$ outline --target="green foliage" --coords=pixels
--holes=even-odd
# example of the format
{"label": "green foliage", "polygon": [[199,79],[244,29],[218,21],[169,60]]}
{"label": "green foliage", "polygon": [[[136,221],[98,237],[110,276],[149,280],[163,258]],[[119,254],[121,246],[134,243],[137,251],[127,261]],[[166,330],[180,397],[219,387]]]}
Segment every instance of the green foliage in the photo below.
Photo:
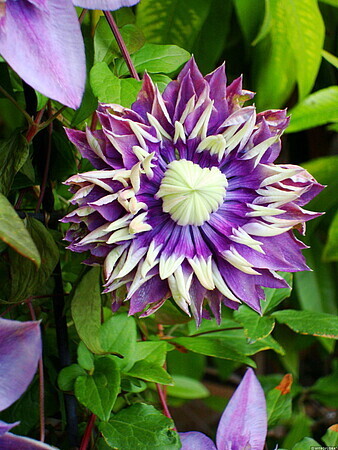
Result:
{"label": "green foliage", "polygon": [[141,448],[146,450],[161,449],[180,449],[180,443],[178,434],[173,430],[174,426],[172,421],[161,414],[152,406],[140,403],[123,410],[117,414],[112,416],[109,421],[100,423],[99,428],[106,441],[111,447],[124,448]]}

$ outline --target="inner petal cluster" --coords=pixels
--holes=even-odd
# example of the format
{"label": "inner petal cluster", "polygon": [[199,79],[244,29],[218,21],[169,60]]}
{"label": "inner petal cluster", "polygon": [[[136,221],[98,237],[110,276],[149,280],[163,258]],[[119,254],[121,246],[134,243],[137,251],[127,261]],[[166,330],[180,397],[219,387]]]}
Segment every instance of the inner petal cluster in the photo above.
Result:
{"label": "inner petal cluster", "polygon": [[163,211],[169,213],[171,217],[177,224],[182,226],[191,225],[199,226],[209,219],[211,213],[217,211],[223,202],[226,194],[227,181],[226,177],[217,167],[205,168],[201,168],[199,165],[185,159],[172,161],[168,166],[156,196],[158,198],[162,198],[163,204]]}

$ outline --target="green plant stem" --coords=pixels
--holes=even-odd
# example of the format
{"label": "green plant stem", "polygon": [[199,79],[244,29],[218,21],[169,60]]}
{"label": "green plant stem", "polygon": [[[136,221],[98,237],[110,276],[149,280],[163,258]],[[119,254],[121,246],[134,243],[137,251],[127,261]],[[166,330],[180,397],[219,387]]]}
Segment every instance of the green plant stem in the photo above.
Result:
{"label": "green plant stem", "polygon": [[16,108],[23,114],[29,124],[31,125],[33,124],[33,120],[31,116],[29,115],[25,109],[23,109],[17,101],[0,85],[0,91],[7,99],[11,101]]}
{"label": "green plant stem", "polygon": [[132,77],[139,81],[140,81],[140,79],[131,59],[130,55],[118,28],[112,15],[109,11],[104,11],[104,14],[113,33],[127,66]]}

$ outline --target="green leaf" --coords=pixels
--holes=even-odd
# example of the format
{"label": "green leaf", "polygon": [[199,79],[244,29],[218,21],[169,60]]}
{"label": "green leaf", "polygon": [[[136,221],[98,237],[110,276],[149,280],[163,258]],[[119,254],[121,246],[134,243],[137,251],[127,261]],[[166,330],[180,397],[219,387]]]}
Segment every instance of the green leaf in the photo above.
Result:
{"label": "green leaf", "polygon": [[100,278],[100,268],[94,267],[87,272],[82,278],[77,287],[74,294],[71,305],[71,311],[75,326],[80,338],[91,351],[99,354],[103,352],[99,339],[99,335],[101,324],[101,311]]}
{"label": "green leaf", "polygon": [[209,396],[210,394],[207,388],[200,382],[192,378],[184,376],[178,375],[173,375],[173,382],[174,382],[173,386],[167,386],[167,394],[174,397],[184,399],[194,399],[205,398]]}
{"label": "green leaf", "polygon": [[13,207],[6,197],[0,193],[0,214],[1,218],[0,223],[0,239],[10,246],[18,253],[34,262],[35,266],[39,267],[41,262],[41,258],[38,250],[31,236],[24,225],[24,221],[19,218]]}
{"label": "green leaf", "polygon": [[84,344],[81,340],[77,349],[77,360],[79,365],[84,369],[90,371],[94,369],[94,358],[93,354],[89,351],[85,344]]}
{"label": "green leaf", "polygon": [[287,420],[291,417],[292,411],[292,399],[290,391],[292,383],[292,376],[288,374],[289,375],[285,375],[280,384],[276,387],[269,391],[266,397],[267,407],[268,425],[272,428],[281,421]]}
{"label": "green leaf", "polygon": [[191,50],[196,39],[208,15],[212,2],[211,0],[185,0],[184,7],[181,7],[180,0],[142,0],[137,9],[137,18],[136,23],[142,30],[146,36],[147,42],[163,44],[175,44],[188,50]]}
{"label": "green leaf", "polygon": [[286,130],[287,133],[297,132],[306,129],[338,121],[338,110],[337,106],[338,100],[338,86],[330,86],[330,87],[317,91],[307,97],[290,110],[291,117],[291,121],[289,126]]}
{"label": "green leaf", "polygon": [[170,342],[193,352],[202,354],[210,356],[218,357],[223,359],[227,359],[244,363],[250,366],[255,367],[255,363],[249,358],[239,353],[229,346],[224,339],[217,338],[213,339],[209,339],[208,337],[182,337],[180,338],[176,338]]}
{"label": "green leaf", "polygon": [[165,342],[161,341],[154,342],[148,341],[143,342],[137,342],[136,345],[135,357],[135,361],[143,360],[147,360],[148,362],[152,362],[159,365],[163,365],[166,359],[167,345]]}
{"label": "green leaf", "polygon": [[157,86],[160,92],[163,93],[163,92],[169,83],[172,81],[171,78],[163,74],[150,74],[152,80]]}
{"label": "green leaf", "polygon": [[0,193],[7,195],[10,190],[15,174],[19,171],[28,158],[29,152],[29,146],[26,139],[20,134],[16,134],[9,138],[0,142]]}
{"label": "green leaf", "polygon": [[338,339],[338,317],[329,314],[307,311],[284,310],[282,311],[277,311],[271,315],[280,323],[285,324],[294,331],[298,333],[324,337],[332,339]]}
{"label": "green leaf", "polygon": [[274,289],[276,288],[266,288],[264,289],[266,296],[266,301],[261,301],[262,313],[264,314],[271,311],[273,309],[285,299],[290,296],[292,290],[293,274],[289,273],[279,273],[285,280],[290,286],[290,288]]}
{"label": "green leaf", "polygon": [[73,390],[75,381],[79,376],[86,375],[86,373],[84,369],[77,364],[73,364],[71,365],[66,367],[61,370],[58,376],[58,385],[61,390],[65,391],[69,391]]}
{"label": "green leaf", "polygon": [[11,288],[10,301],[15,302],[22,300],[34,294],[43,287],[51,275],[55,267],[59,260],[59,253],[58,248],[53,238],[45,226],[41,222],[29,217],[26,219],[27,229],[31,236],[38,250],[41,257],[41,265],[37,271],[35,264],[11,249],[9,252],[11,276],[12,281]]}
{"label": "green leaf", "polygon": [[287,31],[288,45],[292,48],[296,63],[296,72],[300,101],[311,91],[317,76],[321,60],[321,53],[324,41],[325,33],[325,29],[322,17],[316,0],[284,0],[283,3],[286,19],[288,23]]}
{"label": "green leaf", "polygon": [[[297,450],[310,450],[313,440],[307,437],[311,435],[311,428],[312,420],[302,412],[293,417],[292,425],[291,429],[282,444],[282,447],[286,449],[294,449],[294,445],[296,444],[298,445]],[[302,438],[303,442],[299,442]]]}
{"label": "green leaf", "polygon": [[253,67],[254,85],[257,92],[256,99],[256,104],[259,111],[269,108],[278,108],[283,106],[295,87],[296,75],[294,68],[295,66],[295,58],[291,47],[286,42],[286,38],[288,31],[289,23],[285,13],[284,2],[277,0],[268,0],[271,19],[270,33],[254,48],[253,55]]}
{"label": "green leaf", "polygon": [[271,333],[275,325],[275,320],[271,317],[261,316],[246,305],[241,305],[237,311],[234,311],[234,318],[244,327],[244,331],[247,338],[249,338],[250,342],[256,342],[256,341],[266,337]]}
{"label": "green leaf", "polygon": [[45,96],[39,92],[35,90],[36,95],[37,99],[37,103],[36,110],[39,111],[44,107],[45,107],[48,101],[48,97]]}
{"label": "green leaf", "polygon": [[130,107],[132,103],[136,100],[136,97],[141,87],[141,82],[131,78],[119,79],[110,70],[108,66],[105,62],[99,62],[93,66],[90,72],[90,82],[94,93],[98,98],[100,102],[115,103],[120,104],[125,107]]}
{"label": "green leaf", "polygon": [[322,438],[321,438],[326,445],[329,446],[338,446],[338,425],[336,424],[330,427]]}
{"label": "green leaf", "polygon": [[94,373],[91,375],[87,374],[83,376],[79,376],[75,382],[75,395],[80,403],[87,407],[92,412],[98,416],[101,420],[106,421],[108,420],[118,394],[120,391],[120,371],[113,357],[106,356],[108,357],[98,357],[95,361],[95,366]]}
{"label": "green leaf", "polygon": [[200,380],[202,379],[205,371],[206,361],[207,359],[205,355],[203,355],[191,352],[187,353],[183,353],[176,351],[172,351],[167,353],[167,365],[169,373],[173,375],[183,375],[183,376]]}
{"label": "green leaf", "polygon": [[[169,75],[180,69],[183,64],[189,60],[190,54],[185,50],[175,45],[160,45],[147,43],[137,52],[132,55],[131,58],[138,73],[142,73],[146,71],[150,73],[163,73]],[[129,74],[129,71],[124,60],[121,59],[119,64],[116,64],[116,68],[118,76],[125,76]]]}
{"label": "green leaf", "polygon": [[[322,56],[331,64],[336,68],[338,68],[338,58],[334,55],[330,53],[325,50],[322,50]],[[338,6],[338,2],[337,0],[337,4]]]}
{"label": "green leaf", "polygon": [[307,437],[305,437],[299,442],[295,444],[292,448],[292,450],[301,450],[318,449],[318,450],[323,448],[318,442],[311,438]]}
{"label": "green leaf", "polygon": [[127,392],[137,393],[142,392],[146,390],[148,386],[144,381],[124,376],[121,381],[121,390]]}
{"label": "green leaf", "polygon": [[325,261],[338,261],[338,211],[337,211],[332,221],[330,226],[327,241],[324,250],[324,257]]}
{"label": "green leaf", "polygon": [[163,450],[177,450],[181,448],[179,437],[176,431],[174,431],[174,424],[172,420],[164,416],[152,406],[140,403],[138,403],[122,410],[111,418],[108,423],[99,423],[99,429],[108,445],[117,449],[122,449]]}
{"label": "green leaf", "polygon": [[[122,55],[110,27],[105,17],[100,17],[100,18],[96,27],[94,38],[94,63],[103,62],[110,64],[114,58]],[[129,53],[131,54],[140,49],[144,45],[145,39],[142,31],[138,27],[133,24],[126,24],[119,30]]]}
{"label": "green leaf", "polygon": [[253,343],[247,343],[245,348],[244,349],[245,354],[248,356],[253,355],[261,351],[268,350],[272,350],[279,354],[283,356],[285,355],[285,351],[283,347],[270,335],[257,341]]}
{"label": "green leaf", "polygon": [[338,392],[337,388],[338,370],[338,361],[335,359],[333,366],[333,370],[331,374],[325,377],[319,378],[317,382],[311,387],[311,393],[313,397],[325,405],[334,408],[338,408]]}
{"label": "green leaf", "polygon": [[[265,30],[269,32],[271,25],[271,18],[267,10],[269,8],[269,4],[266,0],[265,5],[264,4],[264,0],[257,0],[253,3],[252,0],[233,0],[234,5],[241,30],[247,43],[250,44],[254,39],[256,35],[262,20],[263,14],[264,16],[264,20],[261,28],[259,34],[263,38],[267,34],[263,31]],[[264,6],[266,6],[265,15],[264,14]],[[258,43],[257,38],[256,39],[256,43]]]}
{"label": "green leaf", "polygon": [[338,7],[338,0],[320,0],[320,2],[325,3],[331,5],[335,7]]}
{"label": "green leaf", "polygon": [[120,368],[126,371],[132,366],[135,360],[135,350],[137,334],[135,319],[132,317],[128,317],[128,313],[124,313],[120,314],[116,314],[106,321],[100,328],[100,343],[104,351],[121,354],[123,358],[117,360],[117,363]]}
{"label": "green leaf", "polygon": [[168,373],[164,368],[153,362],[150,362],[146,360],[137,361],[133,366],[126,374],[133,377],[139,378],[143,380],[149,381],[161,384],[169,385],[173,383],[172,377]]}

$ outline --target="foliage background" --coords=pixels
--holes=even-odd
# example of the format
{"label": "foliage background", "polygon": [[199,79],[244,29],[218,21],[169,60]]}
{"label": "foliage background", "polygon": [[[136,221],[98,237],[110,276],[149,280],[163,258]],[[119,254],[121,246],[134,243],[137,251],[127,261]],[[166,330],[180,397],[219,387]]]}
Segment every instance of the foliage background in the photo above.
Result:
{"label": "foliage background", "polygon": [[[179,431],[199,430],[213,437],[220,414],[248,364],[255,367],[267,396],[269,419],[268,448],[308,449],[314,439],[322,445],[337,445],[336,434],[325,431],[336,421],[338,366],[334,353],[338,330],[337,318],[338,202],[338,166],[337,143],[338,117],[337,56],[337,0],[184,0],[142,0],[137,8],[118,10],[114,16],[140,76],[146,69],[162,91],[193,53],[203,74],[213,70],[225,60],[229,82],[243,73],[244,88],[258,92],[254,100],[258,110],[287,107],[292,115],[291,124],[283,138],[283,150],[278,162],[303,165],[319,182],[328,186],[311,204],[309,209],[326,213],[309,224],[305,241],[311,248],[304,252],[312,271],[285,276],[293,286],[293,292],[268,290],[262,318],[243,305],[236,314],[224,308],[221,328],[212,321],[204,321],[199,329],[169,302],[153,317],[146,319],[128,318],[124,308],[112,316],[108,297],[100,294],[100,274],[98,269],[89,269],[80,264],[85,257],[67,252],[62,238],[65,228],[57,222],[67,211],[70,195],[62,182],[77,171],[90,170],[90,164],[80,156],[66,138],[63,126],[83,129],[86,123],[95,127],[97,101],[118,103],[128,107],[135,99],[141,83],[131,78],[109,27],[102,13],[95,11],[87,14],[82,26],[86,46],[88,81],[81,107],[76,111],[63,107],[57,118],[33,137],[20,108],[35,116],[44,107],[44,122],[63,106],[47,99],[21,81],[3,60],[0,64],[0,225],[0,298],[3,317],[24,320],[35,317],[42,320],[44,347],[45,415],[48,442],[61,448],[70,448],[86,436],[85,429],[96,418],[96,432],[91,436],[90,448],[180,448],[179,440],[171,422],[160,413],[161,407],[156,390],[165,388],[173,418]],[[15,433],[37,437],[39,426],[39,379],[38,375],[27,393],[0,417],[7,421],[22,420]],[[286,372],[292,374],[294,381],[290,393],[275,389]],[[290,386],[290,377],[284,380]]]}

